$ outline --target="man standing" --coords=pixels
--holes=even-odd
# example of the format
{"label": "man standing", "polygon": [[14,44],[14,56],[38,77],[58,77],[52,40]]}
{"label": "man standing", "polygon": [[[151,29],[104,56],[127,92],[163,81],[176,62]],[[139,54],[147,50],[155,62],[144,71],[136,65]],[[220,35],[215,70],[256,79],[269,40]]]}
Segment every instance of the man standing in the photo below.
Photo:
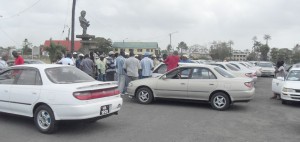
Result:
{"label": "man standing", "polygon": [[73,55],[72,60],[74,64],[75,66],[76,64],[77,56],[77,52],[73,52]]}
{"label": "man standing", "polygon": [[8,67],[7,61],[8,59],[8,55],[7,54],[3,54],[0,60],[0,71]]}
{"label": "man standing", "polygon": [[152,57],[154,67],[158,66],[160,63],[160,62],[157,58],[155,54],[154,54],[150,57]]}
{"label": "man standing", "polygon": [[80,69],[80,64],[83,59],[84,55],[83,54],[79,54],[79,57],[76,61],[76,67]]}
{"label": "man standing", "polygon": [[106,69],[106,61],[104,57],[104,55],[100,55],[100,59],[96,59],[95,63],[97,67],[98,75],[98,76],[97,80],[100,81],[106,81],[106,71],[105,73]]}
{"label": "man standing", "polygon": [[72,65],[73,67],[74,63],[75,62],[73,62],[71,53],[67,53],[66,57],[62,59],[59,61],[58,60],[58,64],[68,65]]}
{"label": "man standing", "polygon": [[89,75],[94,78],[94,62],[90,59],[88,54],[86,54],[80,64],[82,71],[83,71]]}
{"label": "man standing", "polygon": [[142,74],[142,78],[147,78],[152,76],[152,71],[154,67],[153,65],[153,61],[149,58],[150,55],[147,51],[144,55],[144,57],[141,61]]}
{"label": "man standing", "polygon": [[134,80],[137,80],[139,76],[139,71],[141,68],[140,61],[136,58],[135,57],[134,53],[132,52],[130,52],[130,57],[126,60],[124,65],[123,67],[126,71],[128,78],[128,83]]}
{"label": "man standing", "polygon": [[115,52],[111,51],[110,50],[109,55],[106,59],[106,67],[107,65],[106,72],[106,80],[109,81],[114,81],[114,75],[116,71],[115,67],[114,58],[114,53]]}
{"label": "man standing", "polygon": [[178,55],[178,51],[174,51],[173,54],[173,55],[168,56],[164,61],[164,62],[167,66],[167,71],[169,71],[177,67],[178,65],[179,60],[180,60]]}
{"label": "man standing", "polygon": [[180,61],[180,62],[185,63],[194,63],[190,60],[189,60],[187,55],[183,55],[181,60]]}
{"label": "man standing", "polygon": [[22,56],[21,55],[17,55],[19,54],[15,51],[13,51],[12,54],[14,56],[15,60],[14,65],[20,65],[24,64],[24,60]]}
{"label": "man standing", "polygon": [[116,57],[116,70],[118,74],[118,81],[119,91],[122,93],[120,94],[125,94],[125,84],[126,74],[123,68],[125,61],[125,53],[126,52],[122,51],[120,53],[120,57],[119,55],[117,59]]}

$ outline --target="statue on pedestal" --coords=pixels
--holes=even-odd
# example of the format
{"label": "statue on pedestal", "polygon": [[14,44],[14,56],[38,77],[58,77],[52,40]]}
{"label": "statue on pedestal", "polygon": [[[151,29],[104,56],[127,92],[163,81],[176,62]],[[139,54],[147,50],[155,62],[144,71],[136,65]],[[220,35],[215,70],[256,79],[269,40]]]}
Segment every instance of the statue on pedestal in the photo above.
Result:
{"label": "statue on pedestal", "polygon": [[79,17],[80,25],[83,29],[83,34],[81,35],[87,35],[86,31],[87,33],[87,26],[88,28],[90,24],[88,23],[90,22],[85,19],[86,11],[82,10],[81,12],[81,16]]}

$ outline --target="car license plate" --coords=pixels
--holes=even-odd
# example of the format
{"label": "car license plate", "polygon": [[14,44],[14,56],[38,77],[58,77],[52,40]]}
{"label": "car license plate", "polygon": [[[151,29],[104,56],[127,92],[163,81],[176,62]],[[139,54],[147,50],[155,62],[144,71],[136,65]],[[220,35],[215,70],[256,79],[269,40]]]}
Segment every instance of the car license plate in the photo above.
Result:
{"label": "car license plate", "polygon": [[101,106],[100,109],[100,115],[104,115],[109,114],[109,105],[103,105],[105,106]]}

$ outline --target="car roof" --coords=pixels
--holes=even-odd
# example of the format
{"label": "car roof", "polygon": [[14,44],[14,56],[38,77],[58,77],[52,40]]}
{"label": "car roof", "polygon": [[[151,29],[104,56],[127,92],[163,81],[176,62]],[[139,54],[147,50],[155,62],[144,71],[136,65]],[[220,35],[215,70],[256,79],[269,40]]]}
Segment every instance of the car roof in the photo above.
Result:
{"label": "car roof", "polygon": [[43,70],[44,69],[56,67],[68,66],[69,65],[54,64],[25,64],[23,65],[12,66],[9,68],[18,68],[22,67],[20,68],[25,67],[30,67],[39,69]]}

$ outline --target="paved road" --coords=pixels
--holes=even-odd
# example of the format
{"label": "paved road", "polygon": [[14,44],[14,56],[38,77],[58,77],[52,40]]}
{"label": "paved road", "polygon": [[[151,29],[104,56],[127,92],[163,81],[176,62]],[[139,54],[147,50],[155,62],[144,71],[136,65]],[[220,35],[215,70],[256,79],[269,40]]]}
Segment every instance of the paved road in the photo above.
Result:
{"label": "paved road", "polygon": [[276,100],[270,100],[271,92],[271,78],[260,78],[257,83],[256,95],[251,102],[236,104],[227,111],[218,111],[212,110],[208,104],[168,101],[159,101],[154,104],[148,105],[141,105],[134,102],[129,99],[124,99],[124,105],[119,115],[98,121],[97,123],[91,124],[82,123],[78,124],[70,123],[66,124],[62,124],[59,130],[56,134],[46,135],[39,133],[34,127],[32,120],[28,118],[12,116],[4,114],[0,114],[0,142],[101,142],[159,142],[195,142],[199,141],[206,142],[264,142],[300,142],[300,104],[286,105],[282,105],[280,101]]}

